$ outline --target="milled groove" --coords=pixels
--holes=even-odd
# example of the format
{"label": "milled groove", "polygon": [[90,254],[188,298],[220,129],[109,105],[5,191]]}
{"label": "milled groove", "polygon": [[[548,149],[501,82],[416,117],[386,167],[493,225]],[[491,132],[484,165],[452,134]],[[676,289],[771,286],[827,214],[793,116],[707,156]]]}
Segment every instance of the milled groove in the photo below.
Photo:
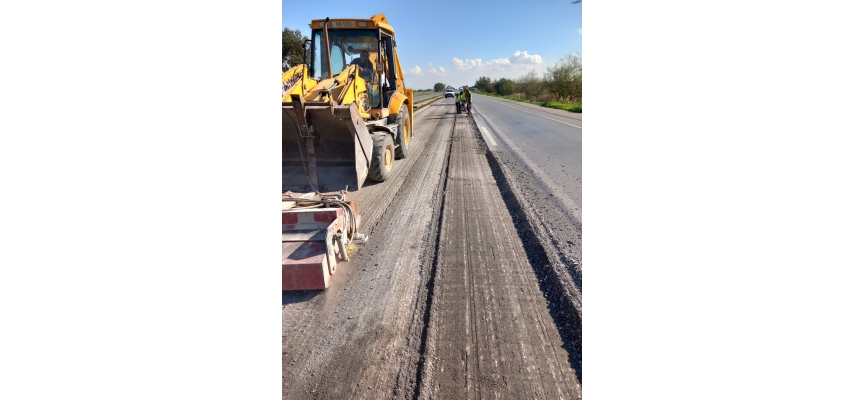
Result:
{"label": "milled groove", "polygon": [[[549,255],[539,239],[525,211],[516,197],[497,159],[488,148],[482,138],[477,138],[486,148],[486,157],[490,165],[492,173],[498,187],[525,249],[529,262],[537,277],[544,296],[549,303],[550,313],[567,350],[571,366],[576,372],[577,377],[581,383],[582,379],[581,358],[582,342],[581,338],[582,328],[580,314],[574,301],[566,296],[567,292],[561,279],[554,270],[552,260],[561,261],[555,254]],[[479,136],[479,129],[475,129],[475,135]],[[581,291],[581,273],[579,287]]]}
{"label": "milled groove", "polygon": [[[433,258],[437,249],[435,245],[433,235],[437,236],[438,232],[435,228],[441,224],[435,219],[440,217],[440,208],[432,204],[432,217],[424,228],[426,232],[420,242],[424,244],[420,252],[422,262],[419,267],[420,279],[421,283],[418,287],[412,310],[412,318],[407,336],[407,350],[413,354],[404,360],[398,374],[393,392],[393,398],[417,398],[420,373],[408,374],[403,373],[410,371],[409,365],[414,368],[418,368],[423,357],[425,338],[424,331],[428,322],[429,305],[431,296],[428,295],[429,283],[434,277],[435,272]],[[412,164],[412,168],[405,180],[405,184],[412,180],[416,172],[415,166],[432,161],[435,157],[435,152],[428,151],[430,147],[436,145],[441,141],[431,137],[426,141],[419,159]],[[439,132],[439,129],[446,129],[446,123],[438,118],[430,118],[435,121],[435,126],[428,130],[429,135]],[[437,198],[437,193],[443,193],[442,187],[445,181],[440,178],[432,198]],[[449,162],[449,152],[445,152],[442,169],[446,175]],[[400,190],[395,193],[396,197],[406,195]],[[443,132],[441,136],[446,136],[448,132]],[[384,223],[379,220],[377,225]],[[452,136],[452,127],[449,133]],[[392,203],[387,209],[394,206]]]}
{"label": "milled groove", "polygon": [[433,256],[431,260],[431,268],[428,281],[425,286],[427,294],[423,319],[423,329],[421,335],[419,352],[420,356],[417,368],[416,382],[413,399],[419,399],[422,385],[422,375],[425,368],[428,332],[430,324],[431,312],[434,295],[434,285],[440,251],[441,235],[443,227],[443,221],[444,209],[450,166],[453,143],[453,136],[455,129],[456,120],[454,117],[449,139],[448,148],[445,158],[443,170],[443,176],[439,184],[438,191],[441,195],[436,213],[433,217],[433,221],[436,225]]}
{"label": "milled groove", "polygon": [[[434,275],[434,268],[430,274],[429,270],[435,266],[428,261],[424,261],[419,268],[421,282],[426,281],[427,285],[418,286],[416,298],[413,305],[413,311],[407,339],[407,348],[418,356],[415,360],[405,360],[402,365],[405,366],[407,362],[416,367],[422,357],[422,339],[418,337],[419,344],[412,343],[415,331],[420,330],[417,326],[420,315],[427,311],[428,303],[424,290]],[[416,398],[417,387],[411,388],[412,384],[417,385],[418,375],[414,374],[414,383],[403,375],[404,370],[400,368],[399,375],[396,379],[396,385],[393,389],[393,398],[408,398],[407,393],[412,393],[412,398]],[[430,236],[437,233],[433,228],[437,224],[436,220],[438,208],[433,206],[433,214],[426,228],[426,232],[421,241],[424,245],[420,252],[422,260],[430,260],[436,250],[435,246],[430,243]],[[415,175],[423,175],[417,171],[416,165],[426,162],[430,162],[435,156],[434,152],[427,151],[435,139],[431,137],[426,141],[420,157],[416,160],[402,185],[408,184]],[[428,132],[433,135],[443,122],[439,120]],[[401,190],[395,192],[394,199],[406,194]],[[445,154],[444,164],[449,163],[449,154]],[[387,208],[394,207],[395,200]],[[440,191],[441,182],[435,192]],[[382,223],[381,219],[376,226]],[[384,224],[385,228],[389,225]]]}

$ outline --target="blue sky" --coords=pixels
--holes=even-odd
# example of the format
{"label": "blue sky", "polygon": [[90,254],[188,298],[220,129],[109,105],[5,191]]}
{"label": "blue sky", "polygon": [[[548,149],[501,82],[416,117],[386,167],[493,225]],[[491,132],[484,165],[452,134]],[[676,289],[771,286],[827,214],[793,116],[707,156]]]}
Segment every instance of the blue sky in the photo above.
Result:
{"label": "blue sky", "polygon": [[383,12],[394,27],[400,57],[408,88],[427,89],[440,82],[454,86],[473,84],[478,77],[485,76],[495,79],[503,77],[516,78],[533,69],[541,76],[548,66],[568,54],[577,53],[582,55],[582,4],[572,4],[572,0],[501,1],[476,0],[461,1],[443,0],[422,2],[413,0],[391,1],[362,1],[324,0],[310,1],[282,0],[282,26],[299,30],[306,36],[310,35],[309,23],[314,19],[368,17]]}

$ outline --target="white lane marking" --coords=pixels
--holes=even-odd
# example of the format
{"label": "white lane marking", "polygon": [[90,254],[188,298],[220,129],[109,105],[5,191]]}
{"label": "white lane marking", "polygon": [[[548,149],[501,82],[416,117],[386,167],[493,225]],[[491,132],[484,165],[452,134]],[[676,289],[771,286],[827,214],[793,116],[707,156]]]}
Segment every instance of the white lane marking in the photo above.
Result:
{"label": "white lane marking", "polygon": [[486,127],[480,127],[481,133],[482,136],[487,143],[491,146],[496,146],[497,144],[496,143],[489,132],[488,132]]}
{"label": "white lane marking", "polygon": [[582,129],[582,127],[561,121],[551,118],[540,115],[534,114],[512,106],[503,103],[498,101],[493,100],[492,101],[490,97],[489,100],[494,102],[517,110],[523,112],[536,116],[548,119],[564,124],[575,127],[581,129]]}

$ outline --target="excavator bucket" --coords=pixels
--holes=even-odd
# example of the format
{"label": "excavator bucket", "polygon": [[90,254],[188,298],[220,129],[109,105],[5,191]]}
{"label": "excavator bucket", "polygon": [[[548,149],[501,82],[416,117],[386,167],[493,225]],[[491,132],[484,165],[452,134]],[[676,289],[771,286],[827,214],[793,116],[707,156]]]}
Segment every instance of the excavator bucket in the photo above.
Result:
{"label": "excavator bucket", "polygon": [[309,192],[313,191],[322,192],[360,189],[367,176],[372,154],[373,141],[355,103],[341,107],[332,102],[319,102],[305,101],[303,97],[297,94],[291,94],[291,102],[282,102],[282,191]]}

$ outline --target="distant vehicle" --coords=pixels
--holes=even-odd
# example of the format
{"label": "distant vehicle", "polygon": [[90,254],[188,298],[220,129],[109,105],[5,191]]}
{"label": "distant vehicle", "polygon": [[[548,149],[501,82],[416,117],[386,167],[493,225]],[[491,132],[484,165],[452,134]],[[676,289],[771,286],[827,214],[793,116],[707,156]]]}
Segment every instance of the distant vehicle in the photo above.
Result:
{"label": "distant vehicle", "polygon": [[452,89],[447,89],[444,94],[444,98],[451,97],[455,97],[455,93],[454,89],[450,88]]}

